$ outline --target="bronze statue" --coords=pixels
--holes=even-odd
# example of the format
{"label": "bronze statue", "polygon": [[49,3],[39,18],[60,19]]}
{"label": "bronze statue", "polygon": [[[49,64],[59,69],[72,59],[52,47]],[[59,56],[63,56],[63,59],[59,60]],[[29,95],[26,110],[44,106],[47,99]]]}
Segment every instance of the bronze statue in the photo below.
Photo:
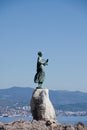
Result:
{"label": "bronze statue", "polygon": [[37,71],[34,78],[34,82],[37,83],[38,83],[38,87],[36,88],[42,88],[42,85],[44,81],[45,75],[44,69],[43,69],[45,65],[49,65],[47,64],[48,62],[48,58],[47,60],[43,59],[42,58],[42,52],[38,52],[37,65],[37,70],[35,71]]}

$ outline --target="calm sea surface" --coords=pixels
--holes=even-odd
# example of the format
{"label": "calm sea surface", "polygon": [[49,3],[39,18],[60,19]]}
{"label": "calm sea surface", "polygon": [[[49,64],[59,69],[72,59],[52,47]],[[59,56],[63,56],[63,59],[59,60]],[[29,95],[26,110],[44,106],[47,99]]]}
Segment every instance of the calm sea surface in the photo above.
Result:
{"label": "calm sea surface", "polygon": [[[77,122],[81,122],[85,124],[87,127],[87,116],[67,116],[69,117],[62,116],[58,116],[57,119],[58,121],[64,124],[76,124]],[[31,121],[32,119],[32,117],[0,117],[0,122],[7,123],[11,122],[15,120],[20,120],[20,119],[28,121]]]}

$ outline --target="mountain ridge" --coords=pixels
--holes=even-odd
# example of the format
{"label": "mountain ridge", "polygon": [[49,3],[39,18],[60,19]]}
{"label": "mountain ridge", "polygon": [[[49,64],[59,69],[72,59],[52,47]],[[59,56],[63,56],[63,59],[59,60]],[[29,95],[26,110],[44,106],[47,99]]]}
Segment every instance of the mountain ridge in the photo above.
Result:
{"label": "mountain ridge", "polygon": [[[79,110],[82,111],[84,110],[87,111],[87,93],[82,92],[78,91],[74,91],[60,90],[49,90],[49,95],[51,102],[52,100],[53,105],[55,108],[56,109],[66,110],[77,111]],[[24,106],[26,105],[29,106],[32,94],[34,90],[34,88],[26,87],[21,87],[13,86],[13,87],[5,89],[0,89],[0,105],[3,106],[8,106],[10,105],[11,107]]]}
{"label": "mountain ridge", "polygon": [[[1,90],[15,89],[15,88],[22,88],[25,89],[25,88],[33,89],[34,90],[35,88],[32,88],[32,87],[25,87],[23,86],[21,87],[21,86],[12,86],[12,87],[8,87],[8,88],[0,88],[0,92]],[[83,91],[75,90],[75,91],[71,91],[71,90],[58,90],[58,89],[49,89],[49,90],[51,90],[55,92],[55,91],[60,91],[61,92],[62,91],[62,92],[76,92],[76,93],[87,93],[87,92],[83,92]],[[48,88],[47,88],[48,89]]]}

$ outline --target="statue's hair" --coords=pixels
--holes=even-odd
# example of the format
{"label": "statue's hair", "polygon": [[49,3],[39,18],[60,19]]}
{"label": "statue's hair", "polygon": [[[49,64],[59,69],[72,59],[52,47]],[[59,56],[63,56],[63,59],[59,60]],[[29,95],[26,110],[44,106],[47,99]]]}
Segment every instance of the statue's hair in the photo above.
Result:
{"label": "statue's hair", "polygon": [[38,53],[39,56],[42,56],[42,52],[40,50]]}

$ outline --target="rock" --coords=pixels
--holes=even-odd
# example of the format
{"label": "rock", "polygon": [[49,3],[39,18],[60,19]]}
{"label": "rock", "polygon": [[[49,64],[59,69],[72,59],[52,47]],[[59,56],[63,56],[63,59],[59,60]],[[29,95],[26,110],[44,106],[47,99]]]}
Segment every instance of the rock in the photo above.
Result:
{"label": "rock", "polygon": [[0,130],[6,130],[4,124],[0,122]]}
{"label": "rock", "polygon": [[19,121],[14,121],[10,123],[6,124],[0,123],[0,130],[87,130],[87,127],[82,123],[81,122],[76,124],[77,125],[62,124],[56,121],[52,121],[48,120],[49,121],[40,120],[36,121],[38,120],[27,121],[21,120],[17,120]]}
{"label": "rock", "polygon": [[49,96],[48,89],[36,89],[33,94],[32,97],[30,105],[31,107],[31,111],[33,118],[33,119],[38,120],[55,120],[56,118],[55,111],[51,102],[49,98]]}
{"label": "rock", "polygon": [[46,121],[46,126],[49,126],[53,123],[49,120]]}
{"label": "rock", "polygon": [[82,122],[78,122],[75,126],[76,129],[79,130],[85,130],[85,127],[83,123]]}
{"label": "rock", "polygon": [[75,130],[74,126],[67,124],[65,125],[63,125],[63,130]]}

